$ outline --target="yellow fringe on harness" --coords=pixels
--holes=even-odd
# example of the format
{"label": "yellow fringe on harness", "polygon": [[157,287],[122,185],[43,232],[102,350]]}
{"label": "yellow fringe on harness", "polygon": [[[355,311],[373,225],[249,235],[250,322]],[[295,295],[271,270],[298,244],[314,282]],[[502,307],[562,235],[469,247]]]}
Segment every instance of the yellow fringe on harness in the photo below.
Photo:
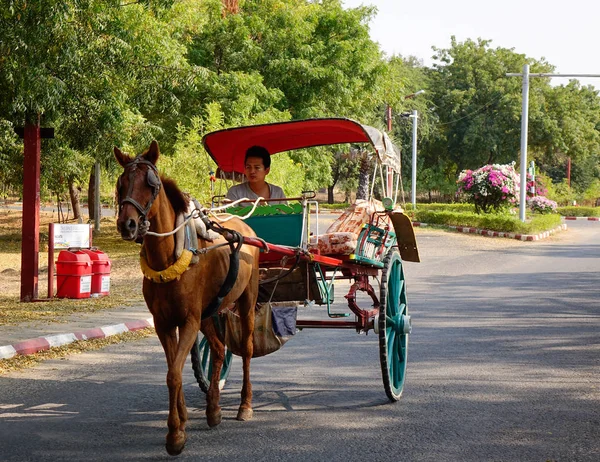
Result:
{"label": "yellow fringe on harness", "polygon": [[160,271],[156,271],[149,267],[144,256],[140,254],[140,265],[145,278],[149,279],[156,283],[166,283],[179,278],[188,268],[192,259],[193,255],[190,250],[184,249],[178,260],[172,266]]}

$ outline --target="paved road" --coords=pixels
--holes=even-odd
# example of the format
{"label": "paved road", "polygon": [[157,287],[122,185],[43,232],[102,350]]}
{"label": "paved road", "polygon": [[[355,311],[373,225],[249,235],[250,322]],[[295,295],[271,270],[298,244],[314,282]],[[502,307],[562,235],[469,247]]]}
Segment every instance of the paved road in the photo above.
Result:
{"label": "paved road", "polygon": [[[406,265],[410,306],[413,318],[408,377],[403,399],[395,404],[388,403],[381,383],[375,335],[359,336],[349,331],[304,331],[274,355],[253,360],[255,419],[245,423],[234,421],[241,383],[240,361],[235,366],[223,396],[224,420],[220,427],[209,431],[204,419],[204,400],[188,367],[183,378],[191,417],[188,443],[180,460],[437,461],[598,461],[600,450],[600,224],[591,222],[573,222],[568,232],[534,243],[424,230],[417,231],[423,263]],[[166,428],[167,399],[164,356],[157,340],[153,338],[45,363],[33,369],[0,377],[0,460],[167,460],[163,445]]]}

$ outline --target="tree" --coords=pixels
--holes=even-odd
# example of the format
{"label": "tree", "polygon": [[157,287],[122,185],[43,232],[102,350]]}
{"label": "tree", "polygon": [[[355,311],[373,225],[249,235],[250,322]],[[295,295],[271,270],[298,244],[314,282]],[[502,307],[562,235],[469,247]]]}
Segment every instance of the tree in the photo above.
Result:
{"label": "tree", "polygon": [[[172,115],[174,88],[179,80],[173,78],[173,68],[185,66],[185,48],[169,33],[158,42],[152,32],[170,31],[168,23],[158,20],[158,15],[171,5],[170,1],[162,0],[123,5],[117,0],[79,0],[32,2],[21,0],[8,0],[8,7],[0,11],[0,83],[4,96],[0,102],[0,118],[15,126],[42,118],[43,124],[55,126],[57,138],[45,144],[42,155],[43,179],[53,170],[44,167],[57,157],[67,160],[60,171],[54,170],[58,177],[44,179],[49,184],[69,180],[69,191],[76,191],[72,181],[82,181],[84,172],[74,160],[77,153],[105,164],[110,163],[112,146],[130,138],[133,121],[147,126],[147,119],[134,117],[142,112],[152,115],[163,112],[168,105]],[[134,132],[141,133],[147,131],[137,126]]]}
{"label": "tree", "polygon": [[[447,147],[443,155],[456,166],[457,172],[466,168],[474,168],[482,164],[503,163],[515,160],[519,149],[521,101],[520,94],[520,82],[516,79],[506,77],[506,73],[519,71],[527,60],[526,56],[516,53],[511,49],[500,48],[492,49],[488,40],[458,42],[452,36],[450,49],[434,49],[436,53],[432,72],[434,102],[438,108],[438,112],[445,136]],[[537,87],[547,85],[547,82],[532,79],[531,86],[532,116],[536,111]],[[553,70],[547,64],[534,62],[532,66],[532,72],[545,72]]]}
{"label": "tree", "polygon": [[[189,49],[191,63],[211,70],[216,84],[231,79],[238,83],[250,81],[258,76],[265,89],[259,98],[254,97],[252,91],[246,99],[256,107],[266,103],[295,119],[332,116],[345,116],[368,122],[374,113],[373,108],[380,100],[380,79],[384,66],[378,46],[369,38],[368,23],[374,10],[370,8],[343,9],[339,0],[329,0],[321,2],[309,2],[293,0],[250,0],[240,3],[239,13],[223,15],[221,2],[211,0],[207,1],[208,24],[195,38]],[[307,187],[312,188],[329,184],[333,151],[321,148],[291,153],[292,160],[305,166]],[[241,119],[239,108],[229,104],[227,97],[219,100],[223,109],[225,126],[233,125]],[[236,92],[238,87],[234,85],[226,87]]]}
{"label": "tree", "polygon": [[566,168],[567,160],[570,156],[572,162],[571,181],[577,191],[582,192],[590,186],[596,178],[600,178],[600,99],[597,91],[590,87],[581,87],[577,81],[571,81],[570,84],[547,88],[543,94],[541,113],[542,117],[534,118],[531,122],[534,147],[531,154],[539,168],[549,174],[556,183],[566,178]]}

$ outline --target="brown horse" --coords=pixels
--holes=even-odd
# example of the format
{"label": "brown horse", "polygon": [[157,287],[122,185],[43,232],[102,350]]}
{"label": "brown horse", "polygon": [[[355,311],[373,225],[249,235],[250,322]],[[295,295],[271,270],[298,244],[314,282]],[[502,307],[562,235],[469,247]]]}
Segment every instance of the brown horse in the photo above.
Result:
{"label": "brown horse", "polygon": [[[199,261],[191,265],[176,278],[168,282],[156,282],[144,277],[143,294],[149,310],[153,315],[156,331],[165,352],[168,368],[166,381],[169,391],[168,433],[166,437],[166,449],[169,454],[176,455],[183,450],[186,440],[185,428],[187,413],[182,386],[182,368],[201,327],[213,353],[213,365],[206,410],[208,426],[217,426],[221,420],[219,377],[224,358],[224,347],[210,318],[201,322],[203,310],[215,299],[227,275],[230,264],[230,246],[225,245],[199,255]],[[173,180],[160,177],[156,168],[159,152],[158,142],[153,141],[147,151],[133,159],[115,147],[115,157],[124,170],[117,184],[119,207],[117,227],[124,240],[141,241],[145,265],[156,274],[171,274],[178,268],[174,235],[158,236],[154,234],[167,234],[174,230],[177,216],[187,210],[189,198],[179,190]],[[243,244],[239,253],[239,272],[232,288],[222,301],[221,307],[236,303],[242,321],[243,337],[242,347],[243,375],[242,399],[237,416],[238,421],[252,418],[252,392],[250,380],[250,360],[253,354],[254,311],[258,293],[258,261],[259,249]],[[255,236],[254,232],[242,221],[236,219],[228,222],[228,228],[247,236]],[[198,238],[200,249],[228,242],[221,237],[211,242]]]}

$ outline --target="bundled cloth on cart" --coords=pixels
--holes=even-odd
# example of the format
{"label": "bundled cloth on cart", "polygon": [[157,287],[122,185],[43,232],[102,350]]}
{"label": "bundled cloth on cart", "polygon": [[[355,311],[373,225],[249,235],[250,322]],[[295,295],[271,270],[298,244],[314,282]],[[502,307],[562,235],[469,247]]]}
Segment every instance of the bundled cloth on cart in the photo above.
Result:
{"label": "bundled cloth on cart", "polygon": [[[321,255],[349,255],[355,252],[357,244],[358,237],[365,223],[370,223],[375,212],[384,210],[382,203],[376,200],[363,200],[359,199],[341,214],[328,228],[325,233],[317,236],[312,236],[309,243],[309,250],[313,251],[317,250]],[[384,215],[378,215],[380,220],[379,227],[389,225],[388,217]]]}

